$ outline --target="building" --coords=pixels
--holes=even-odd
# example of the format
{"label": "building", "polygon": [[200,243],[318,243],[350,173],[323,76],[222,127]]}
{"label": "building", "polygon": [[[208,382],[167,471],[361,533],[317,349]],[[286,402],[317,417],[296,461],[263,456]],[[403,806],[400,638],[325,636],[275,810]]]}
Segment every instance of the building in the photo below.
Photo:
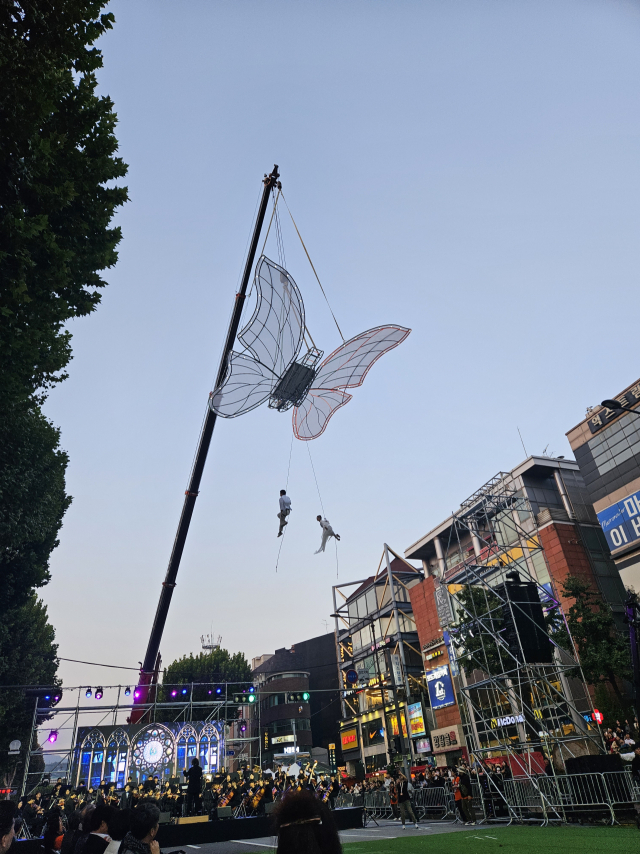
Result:
{"label": "building", "polygon": [[[590,410],[584,420],[566,433],[582,475],[587,493],[603,531],[617,569],[623,582],[640,590],[640,416],[622,411],[616,411],[599,406]],[[640,412],[640,379],[613,398],[621,404]]]}
{"label": "building", "polygon": [[[384,769],[392,759],[415,765],[420,749],[419,739],[426,735],[423,704],[425,690],[422,660],[409,592],[423,579],[423,574],[386,546],[377,571],[367,578],[333,586],[334,614],[338,647],[340,680],[342,688],[342,717],[340,723],[340,743],[345,770],[349,775],[360,778]],[[402,730],[400,735],[398,717]]]}
{"label": "building", "polygon": [[335,745],[338,737],[339,685],[336,671],[337,661],[334,634],[327,634],[296,644],[289,649],[282,648],[253,660],[253,682],[259,694],[259,707],[255,710],[254,727],[261,739],[263,767],[296,758],[304,760],[317,759],[327,765],[329,744]]}
{"label": "building", "polygon": [[[567,604],[562,597],[562,583],[569,574],[580,577],[600,590],[616,614],[622,615],[624,591],[596,517],[577,463],[561,458],[531,456],[510,472],[500,472],[462,503],[458,510],[405,550],[405,558],[422,562],[425,579],[410,590],[434,721],[430,735],[432,753],[438,764],[450,764],[468,751],[500,749],[506,744],[541,755],[540,732],[554,739],[590,738],[591,699],[582,681],[570,678],[572,654],[551,650],[542,617]],[[513,642],[521,647],[503,662],[504,673],[488,675],[486,667],[458,667],[456,650],[460,649],[461,622],[470,637],[476,624],[485,635],[496,616],[504,622],[510,614],[518,629]],[[522,603],[510,604],[509,584],[531,595],[531,606],[524,623],[521,618]],[[473,594],[470,587],[485,591],[488,598],[501,599],[488,621],[489,606],[476,615],[473,602],[485,595]],[[510,655],[497,637],[494,647],[502,660]],[[541,615],[535,626],[534,612]]]}

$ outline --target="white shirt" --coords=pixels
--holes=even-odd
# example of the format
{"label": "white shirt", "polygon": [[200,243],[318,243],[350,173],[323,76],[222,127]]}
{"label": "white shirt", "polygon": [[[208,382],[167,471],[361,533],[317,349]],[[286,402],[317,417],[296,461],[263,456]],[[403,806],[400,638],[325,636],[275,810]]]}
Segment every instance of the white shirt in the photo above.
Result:
{"label": "white shirt", "polygon": [[331,528],[331,526],[329,522],[326,518],[322,518],[319,522],[320,526],[325,530],[327,530]]}
{"label": "white shirt", "polygon": [[279,498],[279,502],[280,510],[282,511],[291,509],[291,500],[289,496],[285,494]]}

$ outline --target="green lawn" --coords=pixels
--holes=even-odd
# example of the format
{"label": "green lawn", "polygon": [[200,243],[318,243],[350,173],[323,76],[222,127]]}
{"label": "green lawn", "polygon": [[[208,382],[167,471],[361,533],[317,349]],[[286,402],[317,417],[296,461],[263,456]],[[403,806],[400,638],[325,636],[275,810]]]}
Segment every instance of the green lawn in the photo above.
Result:
{"label": "green lawn", "polygon": [[345,854],[421,854],[524,854],[638,854],[640,850],[640,833],[637,828],[618,827],[600,828],[576,827],[513,827],[497,828],[489,826],[470,828],[466,831],[444,834],[424,834],[404,837],[398,839],[348,843],[343,846]]}

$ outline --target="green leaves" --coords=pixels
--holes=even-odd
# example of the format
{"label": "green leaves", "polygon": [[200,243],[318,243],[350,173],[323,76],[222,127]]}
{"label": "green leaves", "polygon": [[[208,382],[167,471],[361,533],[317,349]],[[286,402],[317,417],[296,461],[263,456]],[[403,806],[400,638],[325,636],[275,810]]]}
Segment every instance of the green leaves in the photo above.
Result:
{"label": "green leaves", "polygon": [[[576,600],[566,613],[567,624],[577,648],[583,673],[587,682],[593,685],[605,682],[610,685],[621,706],[624,702],[620,689],[621,681],[630,679],[632,675],[629,642],[617,632],[611,609],[590,586],[578,578],[570,575],[566,579],[563,586],[563,596]],[[561,643],[564,632],[560,630],[555,641]]]}
{"label": "green leaves", "polygon": [[18,3],[14,0],[0,7],[0,314],[11,321],[0,332],[0,361],[4,367],[0,387],[15,396],[41,395],[45,389],[65,378],[61,372],[70,360],[69,337],[63,326],[71,318],[89,314],[101,300],[97,290],[106,284],[98,272],[115,264],[121,229],[109,227],[115,210],[127,200],[126,188],[106,184],[125,175],[128,168],[116,154],[118,145],[114,132],[117,119],[110,98],[96,96],[96,70],[102,66],[102,55],[92,44],[113,22],[112,14],[99,14],[103,3],[66,0],[53,4],[44,0]]}
{"label": "green leaves", "polygon": [[163,680],[163,687],[159,690],[163,702],[171,701],[171,692],[173,688],[185,686],[190,689],[191,683],[211,683],[206,687],[194,689],[194,700],[205,700],[213,698],[208,692],[212,685],[216,683],[251,681],[251,670],[242,651],[231,656],[227,650],[219,648],[209,652],[202,652],[196,656],[192,654],[176,660],[165,669]]}

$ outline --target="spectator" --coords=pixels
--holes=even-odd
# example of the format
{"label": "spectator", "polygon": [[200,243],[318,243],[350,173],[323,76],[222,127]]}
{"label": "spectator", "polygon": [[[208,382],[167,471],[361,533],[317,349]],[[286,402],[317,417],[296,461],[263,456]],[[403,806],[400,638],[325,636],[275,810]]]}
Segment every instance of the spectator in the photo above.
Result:
{"label": "spectator", "polygon": [[276,826],[278,835],[277,854],[337,854],[341,854],[342,850],[336,825],[329,809],[309,792],[304,791],[288,795],[279,803],[275,813]]}
{"label": "spectator", "polygon": [[398,804],[400,811],[401,820],[403,829],[405,829],[405,819],[408,815],[414,823],[415,827],[418,828],[418,822],[412,808],[410,797],[409,782],[407,777],[399,770],[397,787],[398,793]]}
{"label": "spectator", "polygon": [[100,804],[88,814],[82,824],[86,826],[87,833],[83,833],[76,846],[74,854],[103,854],[111,840],[108,834],[108,824],[112,819],[115,809],[105,804]]}
{"label": "spectator", "polygon": [[632,776],[636,783],[640,785],[640,745],[634,749],[634,757],[631,763],[631,770]]}
{"label": "spectator", "polygon": [[49,812],[44,830],[43,844],[44,854],[51,854],[60,850],[64,835],[64,831],[61,812],[56,808]]}
{"label": "spectator", "polygon": [[5,854],[12,844],[15,836],[15,822],[17,815],[17,808],[14,802],[8,801],[0,801],[0,854]]}
{"label": "spectator", "polygon": [[472,791],[470,778],[466,770],[465,766],[459,766],[457,775],[454,780],[454,795],[460,815],[465,825],[475,825],[476,823],[472,800]]}
{"label": "spectator", "polygon": [[160,810],[153,804],[149,802],[143,802],[132,811],[130,829],[125,835],[120,847],[120,854],[160,854],[160,848],[156,838],[159,827]]}
{"label": "spectator", "polygon": [[105,854],[118,854],[120,846],[131,827],[132,815],[132,810],[128,809],[115,809],[111,819],[108,824],[108,833],[111,839],[108,846],[105,850]]}

